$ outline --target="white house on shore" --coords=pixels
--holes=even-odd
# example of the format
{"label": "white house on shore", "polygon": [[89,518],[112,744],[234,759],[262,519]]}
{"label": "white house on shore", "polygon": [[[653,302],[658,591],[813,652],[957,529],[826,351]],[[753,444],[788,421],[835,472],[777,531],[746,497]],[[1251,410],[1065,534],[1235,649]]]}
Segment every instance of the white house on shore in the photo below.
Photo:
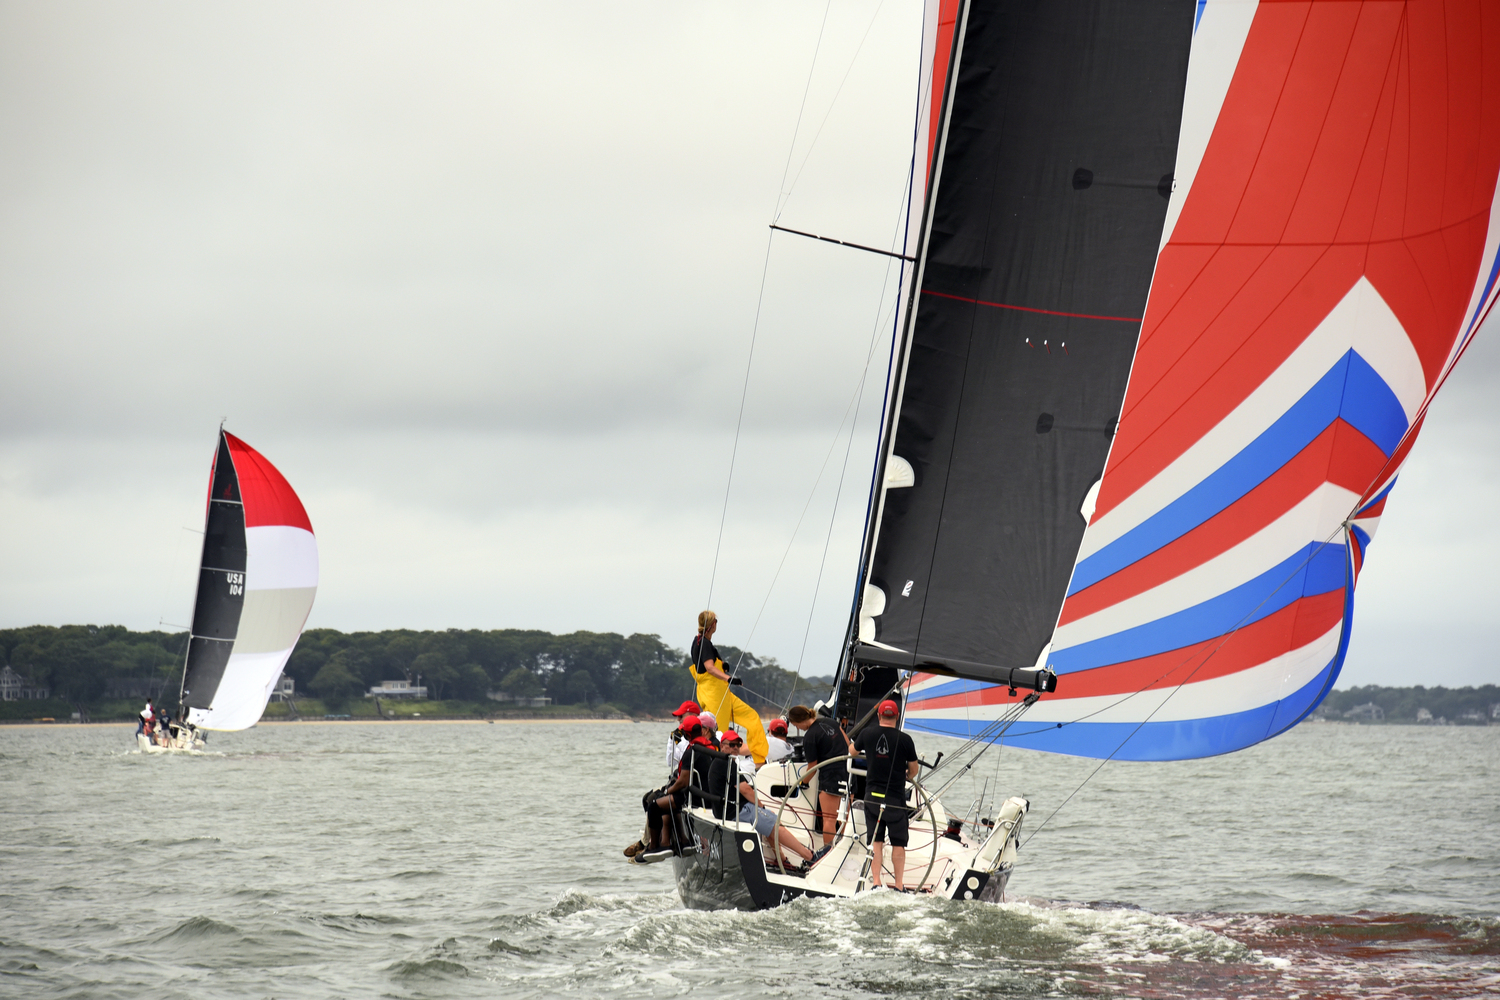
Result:
{"label": "white house on shore", "polygon": [[14,671],[9,665],[0,667],[0,700],[6,701],[27,700],[44,700],[50,697],[50,689],[44,686],[35,685],[28,679]]}
{"label": "white house on shore", "polygon": [[528,697],[516,697],[506,692],[497,690],[487,691],[487,697],[498,702],[511,704],[520,707],[543,707],[548,706],[552,703],[552,699],[546,696]]}
{"label": "white house on shore", "polygon": [[427,699],[427,687],[423,685],[414,685],[408,680],[383,680],[380,685],[370,688],[365,697],[376,698],[423,700]]}

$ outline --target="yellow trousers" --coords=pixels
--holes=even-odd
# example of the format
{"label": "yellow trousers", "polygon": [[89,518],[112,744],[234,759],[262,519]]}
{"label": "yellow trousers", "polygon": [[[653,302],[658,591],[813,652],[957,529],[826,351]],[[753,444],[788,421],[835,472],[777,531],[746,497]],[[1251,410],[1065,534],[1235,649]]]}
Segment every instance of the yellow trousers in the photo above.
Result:
{"label": "yellow trousers", "polygon": [[732,725],[738,725],[745,730],[746,743],[757,766],[765,764],[769,750],[767,738],[759,715],[732,692],[728,683],[708,672],[700,674],[692,667],[688,666],[697,684],[697,700],[702,709],[713,714],[720,730],[726,730]]}

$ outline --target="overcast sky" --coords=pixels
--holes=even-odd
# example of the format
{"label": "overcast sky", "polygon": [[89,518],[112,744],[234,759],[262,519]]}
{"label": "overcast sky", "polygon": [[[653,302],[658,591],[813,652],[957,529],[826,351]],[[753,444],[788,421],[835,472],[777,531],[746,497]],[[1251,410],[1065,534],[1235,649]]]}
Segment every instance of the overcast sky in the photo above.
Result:
{"label": "overcast sky", "polygon": [[[332,4],[0,3],[0,627],[81,622],[180,627],[190,613],[206,477],[219,419],[279,467],[300,493],[319,537],[323,578],[309,626],[344,629],[505,627],[654,633],[685,647],[708,590],[748,350],[760,300],[758,336],[712,603],[723,619],[721,638],[816,675],[831,671],[849,605],[888,342],[894,275],[883,258],[778,235],[767,258],[768,222],[781,204],[781,223],[883,247],[897,230],[909,158],[921,0],[832,0],[825,27],[820,3]],[[1500,537],[1487,505],[1500,483],[1494,391],[1500,355],[1487,328],[1438,401],[1391,501],[1360,584],[1353,643],[1341,684],[1500,682],[1493,577]]]}

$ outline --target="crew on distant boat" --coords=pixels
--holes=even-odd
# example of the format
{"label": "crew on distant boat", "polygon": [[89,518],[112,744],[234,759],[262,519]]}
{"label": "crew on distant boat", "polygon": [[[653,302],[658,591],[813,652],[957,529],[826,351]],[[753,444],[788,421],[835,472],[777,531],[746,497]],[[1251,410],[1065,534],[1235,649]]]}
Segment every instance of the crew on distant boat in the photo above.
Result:
{"label": "crew on distant boat", "polygon": [[698,632],[692,643],[693,662],[690,668],[697,686],[698,702],[705,709],[714,714],[725,729],[737,725],[744,729],[749,750],[757,765],[763,764],[767,756],[767,740],[759,715],[729,690],[731,685],[742,685],[742,679],[728,675],[712,639],[717,626],[716,613],[706,609],[698,617]]}
{"label": "crew on distant boat", "polygon": [[872,831],[871,885],[879,889],[883,881],[882,856],[885,842],[891,843],[891,865],[896,891],[904,891],[905,851],[909,838],[909,815],[905,789],[907,781],[916,779],[919,768],[916,749],[911,736],[897,727],[900,710],[895,701],[887,699],[878,706],[878,726],[866,728],[857,735],[854,745],[865,757],[867,764],[864,806],[867,830]]}
{"label": "crew on distant boat", "polygon": [[148,698],[143,709],[138,715],[138,726],[136,732],[137,736],[145,735],[149,740],[153,739],[155,720],[152,700]]}
{"label": "crew on distant boat", "polygon": [[[711,788],[723,788],[722,799],[716,811],[721,818],[730,819],[735,801],[741,803],[735,818],[741,823],[752,825],[767,845],[771,845],[773,834],[782,849],[792,852],[802,861],[801,865],[791,868],[793,872],[804,873],[814,864],[818,856],[800,843],[789,829],[778,826],[776,812],[762,806],[754,789],[754,765],[748,762],[740,763],[750,751],[738,733],[728,729],[724,734],[722,748],[725,753],[735,755],[735,774],[730,774],[731,760],[722,758],[714,761],[709,770],[709,784]],[[732,792],[731,777],[738,786],[738,798]]]}
{"label": "crew on distant boat", "polygon": [[798,705],[790,709],[787,716],[790,722],[804,733],[803,747],[808,769],[823,761],[832,761],[817,771],[819,790],[818,800],[824,846],[831,847],[835,838],[839,806],[846,789],[848,774],[845,761],[834,759],[854,755],[854,747],[841,727],[828,717],[820,715],[804,705]]}
{"label": "crew on distant boat", "polygon": [[788,732],[788,722],[782,718],[775,718],[767,726],[768,762],[777,762],[790,758],[793,751],[791,746],[786,739]]}

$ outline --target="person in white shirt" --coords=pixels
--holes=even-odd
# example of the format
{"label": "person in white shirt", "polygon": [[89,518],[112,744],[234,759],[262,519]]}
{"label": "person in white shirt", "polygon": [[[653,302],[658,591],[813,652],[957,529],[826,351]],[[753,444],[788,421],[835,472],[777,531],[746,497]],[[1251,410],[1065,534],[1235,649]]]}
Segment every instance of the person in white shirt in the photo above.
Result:
{"label": "person in white shirt", "polygon": [[767,726],[768,738],[768,750],[767,759],[769,763],[788,759],[792,754],[792,748],[785,738],[788,732],[788,722],[784,719],[778,718],[771,721]]}
{"label": "person in white shirt", "polygon": [[[669,781],[677,774],[679,764],[689,740],[682,732],[680,726],[669,734],[668,746],[666,752],[666,759]],[[674,717],[680,719],[688,715],[696,715],[699,710],[699,705],[695,702],[690,700],[682,703],[678,710],[672,713]]]}

